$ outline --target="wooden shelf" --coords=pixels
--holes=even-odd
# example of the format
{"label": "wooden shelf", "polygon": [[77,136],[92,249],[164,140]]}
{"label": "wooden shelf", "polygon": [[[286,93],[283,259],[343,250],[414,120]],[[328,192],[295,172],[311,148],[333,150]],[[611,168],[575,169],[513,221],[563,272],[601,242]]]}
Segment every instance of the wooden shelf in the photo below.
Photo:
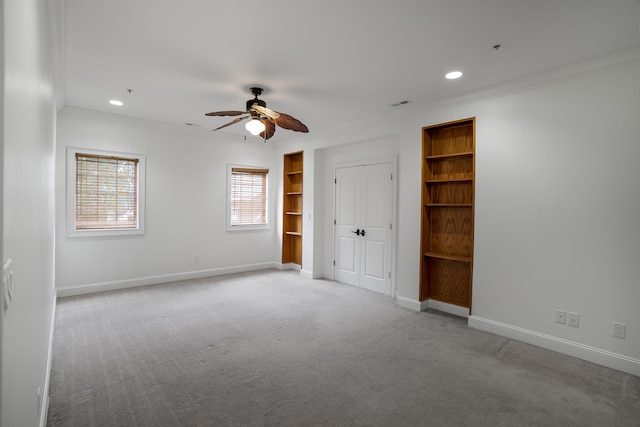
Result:
{"label": "wooden shelf", "polygon": [[302,236],[302,233],[300,232],[296,232],[289,231],[285,232],[286,235],[293,236]]}
{"label": "wooden shelf", "polygon": [[285,212],[286,215],[292,215],[297,216],[295,215],[299,216],[303,214],[300,212]]}
{"label": "wooden shelf", "polygon": [[289,196],[295,196],[302,195],[302,192],[287,192],[286,195]]}
{"label": "wooden shelf", "polygon": [[457,178],[455,179],[437,179],[435,180],[431,179],[427,179],[425,182],[429,184],[438,184],[464,182],[473,182],[473,178]]}
{"label": "wooden shelf", "polygon": [[301,171],[295,171],[287,172],[286,175],[289,176],[301,174],[304,172],[300,170]]}
{"label": "wooden shelf", "polygon": [[460,256],[454,255],[443,254],[431,252],[424,253],[425,257],[442,259],[454,261],[465,262],[469,263],[473,260],[472,259],[471,257]]}
{"label": "wooden shelf", "polygon": [[473,204],[469,203],[426,203],[425,206],[430,207],[461,207],[459,208],[473,207]]}
{"label": "wooden shelf", "polygon": [[459,152],[457,153],[434,155],[426,156],[426,160],[445,160],[460,157],[473,157],[474,153],[472,152]]}

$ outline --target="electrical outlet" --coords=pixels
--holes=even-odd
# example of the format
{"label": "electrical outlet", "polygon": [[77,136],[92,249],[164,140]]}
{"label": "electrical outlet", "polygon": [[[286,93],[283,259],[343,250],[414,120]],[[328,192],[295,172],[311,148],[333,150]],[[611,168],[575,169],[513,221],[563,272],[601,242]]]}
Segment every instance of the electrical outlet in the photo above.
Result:
{"label": "electrical outlet", "polygon": [[562,310],[556,310],[556,323],[562,324],[566,324],[566,311]]}
{"label": "electrical outlet", "polygon": [[626,325],[621,323],[613,322],[612,325],[612,336],[624,339],[626,335]]}
{"label": "electrical outlet", "polygon": [[567,317],[568,326],[579,327],[580,321],[580,315],[577,313],[572,312],[568,312]]}

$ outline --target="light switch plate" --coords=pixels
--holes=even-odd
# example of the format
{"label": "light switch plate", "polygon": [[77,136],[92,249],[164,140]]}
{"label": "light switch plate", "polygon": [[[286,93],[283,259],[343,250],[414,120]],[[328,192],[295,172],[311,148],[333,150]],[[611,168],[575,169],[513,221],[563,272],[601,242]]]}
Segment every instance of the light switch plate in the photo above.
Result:
{"label": "light switch plate", "polygon": [[4,304],[4,310],[8,309],[10,305],[13,296],[12,281],[13,272],[12,267],[13,267],[13,263],[12,259],[8,259],[3,263],[2,278],[2,288]]}

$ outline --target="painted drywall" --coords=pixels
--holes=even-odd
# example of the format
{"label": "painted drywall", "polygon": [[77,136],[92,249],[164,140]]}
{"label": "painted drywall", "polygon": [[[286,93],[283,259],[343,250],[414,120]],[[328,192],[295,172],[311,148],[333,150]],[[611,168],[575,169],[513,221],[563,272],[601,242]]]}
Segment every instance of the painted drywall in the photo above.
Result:
{"label": "painted drywall", "polygon": [[[635,165],[640,156],[640,132],[636,124],[640,107],[640,52],[636,50],[519,82],[515,82],[437,104],[407,110],[407,114],[371,120],[287,142],[286,151],[305,148],[305,162],[313,162],[315,153],[323,152],[320,162],[326,172],[339,160],[326,153],[339,152],[338,144],[378,140],[385,135],[398,135],[393,143],[399,147],[397,266],[394,276],[400,299],[418,302],[420,256],[419,249],[421,170],[421,127],[476,116],[477,132],[475,246],[472,325],[640,375],[640,313],[633,307],[640,298],[640,227],[636,224],[640,214],[640,169]],[[306,251],[324,250],[324,262],[313,269],[326,270],[332,239],[326,205],[314,207],[313,217],[326,223],[321,237],[315,236],[313,247],[303,246]],[[555,323],[556,308],[581,314],[579,328]],[[611,336],[612,321],[627,324],[627,337],[622,339]],[[305,195],[317,187],[313,179],[327,179],[319,170],[314,176],[305,175]],[[363,143],[347,156],[370,156],[369,145]],[[325,185],[325,203],[330,191]]]}
{"label": "painted drywall", "polygon": [[[56,283],[59,293],[81,292],[85,289],[107,289],[259,268],[270,268],[278,260],[273,249],[276,244],[275,204],[277,185],[273,148],[256,139],[246,140],[203,129],[174,126],[69,108],[59,113],[58,128],[56,191],[57,223],[56,260]],[[146,230],[144,236],[89,238],[69,237],[66,228],[66,153],[69,147],[142,154],[146,155]],[[232,164],[270,168],[270,220],[273,225],[269,230],[245,231],[226,231],[227,164]]]}
{"label": "painted drywall", "polygon": [[[477,164],[474,293],[474,315],[635,358],[640,358],[640,315],[633,301],[640,301],[640,228],[637,222],[640,217],[640,169],[636,166],[640,155],[640,135],[637,124],[640,107],[640,69],[636,66],[544,87],[485,102],[478,117],[477,139],[478,149]],[[556,308],[581,314],[579,329],[555,323]],[[628,337],[624,340],[611,336],[612,321],[628,324]]]}
{"label": "painted drywall", "polygon": [[2,247],[3,259],[13,259],[13,292],[9,307],[2,314],[2,334],[0,426],[27,426],[44,425],[46,413],[51,338],[54,304],[54,181],[55,125],[56,111],[53,90],[52,61],[52,34],[47,1],[43,0],[4,1],[4,82],[2,204]]}

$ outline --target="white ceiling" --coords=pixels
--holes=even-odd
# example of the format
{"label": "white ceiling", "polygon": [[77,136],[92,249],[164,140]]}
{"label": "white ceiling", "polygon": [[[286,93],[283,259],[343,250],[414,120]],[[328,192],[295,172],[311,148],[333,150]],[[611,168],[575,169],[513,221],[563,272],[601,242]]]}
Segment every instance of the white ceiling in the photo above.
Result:
{"label": "white ceiling", "polygon": [[[391,107],[394,103],[410,99],[411,105],[432,102],[527,76],[640,47],[640,0],[272,0],[268,1],[160,0],[60,0],[61,53],[64,76],[64,105],[181,125],[189,123],[211,130],[232,118],[203,116],[206,112],[222,110],[244,110],[245,101],[251,98],[248,88],[257,85],[267,89],[261,97],[271,109],[293,115],[315,132],[371,116],[397,111],[407,106]],[[246,132],[240,123],[217,132],[242,135]],[[280,128],[271,142],[300,135]],[[453,70],[463,71],[463,77],[454,81],[444,79],[444,73]],[[121,99],[125,104],[122,108],[109,105],[109,99]]]}

